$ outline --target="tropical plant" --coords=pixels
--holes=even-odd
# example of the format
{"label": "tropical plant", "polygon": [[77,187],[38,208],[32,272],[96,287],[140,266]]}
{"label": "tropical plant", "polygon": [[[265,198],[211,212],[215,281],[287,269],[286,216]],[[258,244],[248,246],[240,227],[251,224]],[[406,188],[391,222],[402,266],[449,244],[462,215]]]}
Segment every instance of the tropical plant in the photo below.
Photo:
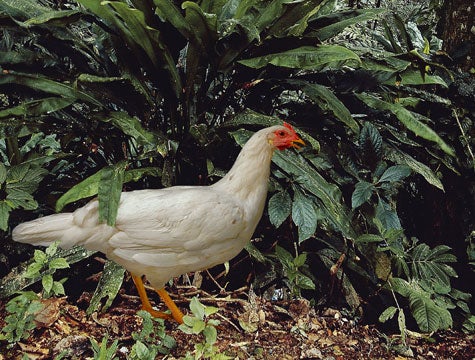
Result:
{"label": "tropical plant", "polygon": [[[336,37],[346,28],[388,15],[385,9],[338,9],[332,0],[291,1],[274,0],[260,1],[106,1],[80,0],[52,6],[50,2],[0,0],[0,18],[4,35],[0,45],[0,90],[8,95],[0,114],[4,144],[4,158],[17,159],[14,165],[24,166],[17,150],[40,132],[60,143],[41,165],[35,176],[47,192],[35,192],[36,187],[28,187],[28,210],[40,214],[67,207],[97,194],[101,220],[113,225],[122,189],[127,188],[209,183],[231,164],[219,146],[231,146],[227,131],[241,145],[249,133],[239,128],[276,124],[279,117],[295,123],[308,146],[300,152],[275,153],[271,194],[268,206],[269,221],[276,227],[295,229],[295,237],[283,239],[280,252],[283,274],[295,288],[311,290],[310,283],[298,274],[306,260],[309,270],[326,269],[327,277],[316,277],[319,289],[331,288],[341,292],[348,305],[355,310],[361,306],[360,295],[372,293],[387,297],[402,296],[422,330],[434,330],[451,325],[446,311],[453,306],[439,303],[450,298],[459,305],[468,303],[468,295],[450,295],[453,270],[445,263],[453,261],[445,248],[418,248],[406,234],[397,196],[424,183],[444,191],[441,175],[457,169],[458,137],[445,136],[453,120],[451,102],[434,91],[448,87],[449,73],[437,62],[438,41],[427,41],[417,26],[402,18],[385,22],[376,40],[383,44],[378,49],[338,42]],[[8,195],[0,212],[2,229],[7,229],[7,213],[24,205],[8,201]],[[7,165],[0,173],[3,193],[9,194]],[[9,220],[12,225],[31,215],[15,210]],[[423,253],[426,266],[411,268],[408,264]],[[434,107],[446,116],[441,124],[431,121]],[[431,284],[425,281],[434,271],[445,273]],[[431,302],[421,296],[420,288],[431,289]],[[412,292],[397,286],[404,281],[411,285]],[[297,249],[298,257],[290,262],[290,249]],[[428,313],[425,321],[418,314],[423,306]],[[443,313],[445,320],[437,322],[430,320]],[[333,287],[335,275],[341,287]],[[119,289],[108,292],[109,299]],[[380,284],[389,290],[381,293]]]}

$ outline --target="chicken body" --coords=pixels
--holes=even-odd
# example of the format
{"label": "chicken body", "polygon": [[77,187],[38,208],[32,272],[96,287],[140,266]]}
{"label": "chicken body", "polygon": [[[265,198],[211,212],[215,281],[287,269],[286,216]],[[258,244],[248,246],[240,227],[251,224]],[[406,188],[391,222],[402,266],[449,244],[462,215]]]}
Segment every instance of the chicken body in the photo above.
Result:
{"label": "chicken body", "polygon": [[14,241],[46,246],[57,240],[63,248],[80,245],[90,250],[100,251],[132,273],[140,294],[140,286],[137,282],[143,274],[155,289],[162,289],[168,280],[185,273],[205,269],[229,260],[238,254],[250,239],[263,213],[266,198],[271,159],[274,150],[295,147],[303,142],[289,124],[262,129],[254,134],[244,146],[230,171],[218,182],[210,186],[178,186],[162,189],[122,192],[115,227],[99,222],[98,201],[94,200],[73,212],[51,215],[18,225],[12,232]]}

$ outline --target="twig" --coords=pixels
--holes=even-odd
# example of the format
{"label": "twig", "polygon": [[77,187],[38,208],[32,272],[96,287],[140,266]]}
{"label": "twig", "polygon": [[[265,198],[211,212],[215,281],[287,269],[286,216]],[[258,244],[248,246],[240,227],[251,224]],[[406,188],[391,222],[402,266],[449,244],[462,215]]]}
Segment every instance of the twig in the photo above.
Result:
{"label": "twig", "polygon": [[208,275],[215,285],[219,288],[221,294],[222,293],[226,293],[226,289],[224,288],[217,282],[207,268],[206,271]]}
{"label": "twig", "polygon": [[241,329],[230,320],[221,314],[220,313],[216,313],[216,315],[228,323],[233,327],[239,332],[242,332],[242,329]]}

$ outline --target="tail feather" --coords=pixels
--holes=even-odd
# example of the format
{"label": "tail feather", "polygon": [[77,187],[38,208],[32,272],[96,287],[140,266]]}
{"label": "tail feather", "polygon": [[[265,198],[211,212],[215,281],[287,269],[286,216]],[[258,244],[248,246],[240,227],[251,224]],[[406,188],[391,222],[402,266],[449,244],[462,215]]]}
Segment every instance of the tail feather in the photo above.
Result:
{"label": "tail feather", "polygon": [[65,235],[70,230],[74,227],[73,217],[73,213],[61,213],[44,217],[31,221],[23,223],[14,228],[12,233],[12,237],[14,241],[36,245],[48,246],[56,241],[61,241],[61,247],[66,248],[73,246],[75,243],[69,244]]}

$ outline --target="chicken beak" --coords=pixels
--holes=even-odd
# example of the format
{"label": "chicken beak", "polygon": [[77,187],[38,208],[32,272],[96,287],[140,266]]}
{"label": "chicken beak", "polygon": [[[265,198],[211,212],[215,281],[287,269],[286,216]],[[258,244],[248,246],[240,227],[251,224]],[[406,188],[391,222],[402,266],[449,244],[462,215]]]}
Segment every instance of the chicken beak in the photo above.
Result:
{"label": "chicken beak", "polygon": [[305,142],[300,138],[295,139],[297,140],[292,140],[292,147],[296,148],[298,150],[302,147],[300,146],[304,146],[306,145]]}

